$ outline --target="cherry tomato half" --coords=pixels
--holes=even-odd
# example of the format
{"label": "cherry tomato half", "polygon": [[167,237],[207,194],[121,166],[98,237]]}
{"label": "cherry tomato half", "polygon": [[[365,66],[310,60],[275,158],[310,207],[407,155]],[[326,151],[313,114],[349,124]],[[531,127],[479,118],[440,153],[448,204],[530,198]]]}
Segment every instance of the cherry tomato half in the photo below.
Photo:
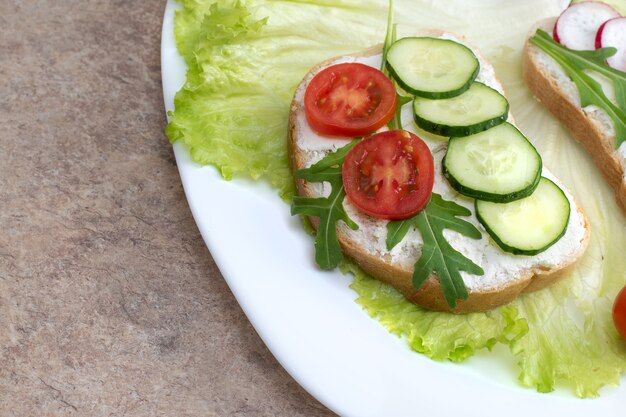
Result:
{"label": "cherry tomato half", "polygon": [[345,63],[328,67],[316,75],[310,82],[305,92],[304,102],[307,121],[314,131],[326,135],[350,137],[364,136],[375,131],[383,126],[393,117],[396,107],[396,92],[392,81],[378,69],[360,63]]}
{"label": "cherry tomato half", "polygon": [[430,199],[434,182],[434,165],[432,155],[427,145],[415,134],[402,130],[393,130],[379,133],[364,139],[353,147],[347,155],[343,164],[342,173],[344,188],[349,199],[360,211],[377,218],[396,220],[407,218],[416,214],[424,208]]}
{"label": "cherry tomato half", "polygon": [[626,287],[624,287],[618,294],[614,303],[613,310],[613,317],[615,325],[618,331],[622,337],[626,340]]}

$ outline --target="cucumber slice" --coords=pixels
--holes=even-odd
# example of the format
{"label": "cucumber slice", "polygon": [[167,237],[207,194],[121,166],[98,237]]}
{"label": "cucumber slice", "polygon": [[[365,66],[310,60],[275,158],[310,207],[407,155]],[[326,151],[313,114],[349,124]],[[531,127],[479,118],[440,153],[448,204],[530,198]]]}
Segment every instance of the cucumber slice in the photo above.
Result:
{"label": "cucumber slice", "polygon": [[414,117],[416,124],[423,129],[429,132],[443,136],[465,136],[480,132],[502,123],[508,118],[509,104],[505,97],[495,90],[479,82],[474,82],[467,91],[453,98],[433,100],[419,97],[415,98],[413,103]]}
{"label": "cucumber slice", "polygon": [[414,95],[434,99],[449,98],[460,94],[467,90],[475,79],[479,72],[479,61],[468,47],[451,40],[427,37],[412,37],[398,40],[389,47],[386,58],[389,70],[391,74],[402,88]]}
{"label": "cucumber slice", "polygon": [[475,205],[477,218],[494,240],[504,251],[520,255],[535,255],[546,250],[560,239],[566,232],[570,214],[570,205],[568,199],[560,188],[549,179],[542,177],[535,192],[528,197],[508,203],[498,203],[476,200]]}
{"label": "cucumber slice", "polygon": [[452,187],[462,194],[479,199],[496,202],[508,202],[526,197],[532,194],[541,179],[542,159],[534,147],[518,129],[509,123],[505,123],[480,133],[468,136],[450,138],[447,150],[443,160],[443,174],[448,180]]}

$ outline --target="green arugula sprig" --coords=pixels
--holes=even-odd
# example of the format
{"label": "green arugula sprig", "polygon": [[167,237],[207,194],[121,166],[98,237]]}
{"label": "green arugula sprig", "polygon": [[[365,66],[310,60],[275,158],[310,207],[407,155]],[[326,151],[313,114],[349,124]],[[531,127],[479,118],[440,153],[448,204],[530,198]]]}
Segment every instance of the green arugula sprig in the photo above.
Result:
{"label": "green arugula sprig", "polygon": [[[447,228],[458,232],[466,236],[476,239],[481,239],[481,232],[470,223],[456,216],[471,216],[470,210],[451,201],[444,200],[440,195],[433,193],[430,202],[421,212],[411,218],[399,221],[389,221],[387,228],[387,249],[390,250],[400,242],[412,227],[418,227],[423,238],[422,254],[415,264],[412,283],[415,288],[419,289],[431,273],[435,272],[440,282],[444,298],[451,307],[455,307],[458,299],[467,299],[468,293],[460,274],[461,270],[478,275],[483,275],[484,271],[470,260],[454,249],[447,241],[443,235],[443,230]],[[383,61],[380,68],[393,82],[393,78],[388,70],[386,57],[390,46],[396,41],[397,24],[393,24],[393,2],[390,0],[387,30],[383,47]],[[388,129],[403,129],[401,118],[401,106],[413,100],[411,96],[401,94],[399,87],[395,81],[397,100],[397,107],[394,116],[388,123]]]}
{"label": "green arugula sprig", "polygon": [[430,202],[420,213],[413,217],[399,221],[388,222],[386,243],[388,251],[394,248],[405,236],[411,228],[416,226],[420,231],[423,241],[422,252],[414,267],[413,280],[414,288],[419,289],[429,276],[434,272],[439,280],[443,294],[449,306],[455,307],[458,299],[468,299],[468,293],[459,271],[465,271],[471,274],[480,275],[485,274],[482,268],[453,248],[445,238],[443,234],[443,229],[450,229],[473,239],[481,239],[481,233],[474,225],[458,217],[472,215],[470,210],[452,201],[444,200],[439,194],[433,193]]}
{"label": "green arugula sprig", "polygon": [[291,215],[302,215],[319,217],[320,221],[317,230],[315,241],[315,259],[319,267],[323,269],[334,269],[343,258],[342,252],[337,238],[336,227],[337,221],[341,220],[353,230],[358,230],[358,225],[351,220],[345,211],[342,204],[346,194],[343,185],[341,167],[346,155],[360,139],[355,139],[343,147],[325,157],[309,168],[296,171],[295,176],[310,182],[329,182],[332,188],[329,197],[315,198],[296,196],[292,199]]}
{"label": "green arugula sprig", "polygon": [[386,34],[383,46],[382,62],[380,69],[388,78],[392,80],[396,90],[397,104],[396,110],[393,118],[389,121],[387,125],[390,130],[399,129],[403,129],[401,118],[401,110],[403,105],[413,100],[413,97],[400,94],[401,89],[387,68],[387,54],[390,47],[396,40],[397,36],[397,24],[393,24],[393,1],[389,0],[389,9]]}
{"label": "green arugula sprig", "polygon": [[396,31],[397,25],[393,23],[393,0],[389,0],[389,5],[388,12],[386,33],[383,48],[382,60],[380,70],[382,72],[389,77],[389,72],[387,68],[387,54],[388,50],[391,45],[396,39]]}
{"label": "green arugula sprig", "polygon": [[[580,94],[581,106],[595,105],[604,110],[613,121],[616,135],[616,149],[620,146],[622,142],[626,141],[626,73],[610,67],[606,64],[605,60],[616,53],[616,48],[603,48],[593,51],[577,51],[571,50],[557,43],[548,33],[540,29],[530,38],[531,42],[554,59],[562,68],[568,76],[575,83]],[[610,101],[604,93],[600,84],[584,71],[593,71],[606,77],[613,82],[617,105]]]}

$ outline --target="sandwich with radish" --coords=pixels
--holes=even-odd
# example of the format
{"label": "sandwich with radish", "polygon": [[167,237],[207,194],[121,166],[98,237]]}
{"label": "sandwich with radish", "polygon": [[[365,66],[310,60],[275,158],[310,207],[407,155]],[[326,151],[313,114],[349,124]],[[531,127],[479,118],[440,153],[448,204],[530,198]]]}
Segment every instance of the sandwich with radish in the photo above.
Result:
{"label": "sandwich with radish", "polygon": [[570,193],[544,165],[534,146],[515,124],[504,91],[491,64],[462,37],[436,30],[397,40],[392,24],[384,44],[357,54],[339,57],[319,64],[308,73],[297,88],[291,106],[289,129],[289,155],[296,182],[297,196],[293,199],[292,214],[306,216],[316,230],[315,261],[321,269],[333,269],[346,255],[372,276],[399,289],[408,300],[429,309],[459,313],[489,310],[509,302],[521,294],[543,288],[558,280],[583,255],[589,239],[588,221]]}
{"label": "sandwich with radish", "polygon": [[561,121],[575,139],[584,147],[615,192],[617,203],[626,216],[626,18],[609,5],[594,0],[570,5],[558,18],[542,21],[525,46],[523,63],[524,79],[531,90],[553,115]]}

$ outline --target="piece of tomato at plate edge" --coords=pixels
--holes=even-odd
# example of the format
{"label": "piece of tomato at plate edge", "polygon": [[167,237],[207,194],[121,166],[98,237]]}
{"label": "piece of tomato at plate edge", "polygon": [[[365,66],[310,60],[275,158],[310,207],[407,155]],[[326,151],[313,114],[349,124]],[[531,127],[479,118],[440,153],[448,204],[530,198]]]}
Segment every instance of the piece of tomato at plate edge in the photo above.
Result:
{"label": "piece of tomato at plate edge", "polygon": [[626,342],[626,286],[620,290],[615,299],[613,306],[612,313],[615,326],[618,332]]}

